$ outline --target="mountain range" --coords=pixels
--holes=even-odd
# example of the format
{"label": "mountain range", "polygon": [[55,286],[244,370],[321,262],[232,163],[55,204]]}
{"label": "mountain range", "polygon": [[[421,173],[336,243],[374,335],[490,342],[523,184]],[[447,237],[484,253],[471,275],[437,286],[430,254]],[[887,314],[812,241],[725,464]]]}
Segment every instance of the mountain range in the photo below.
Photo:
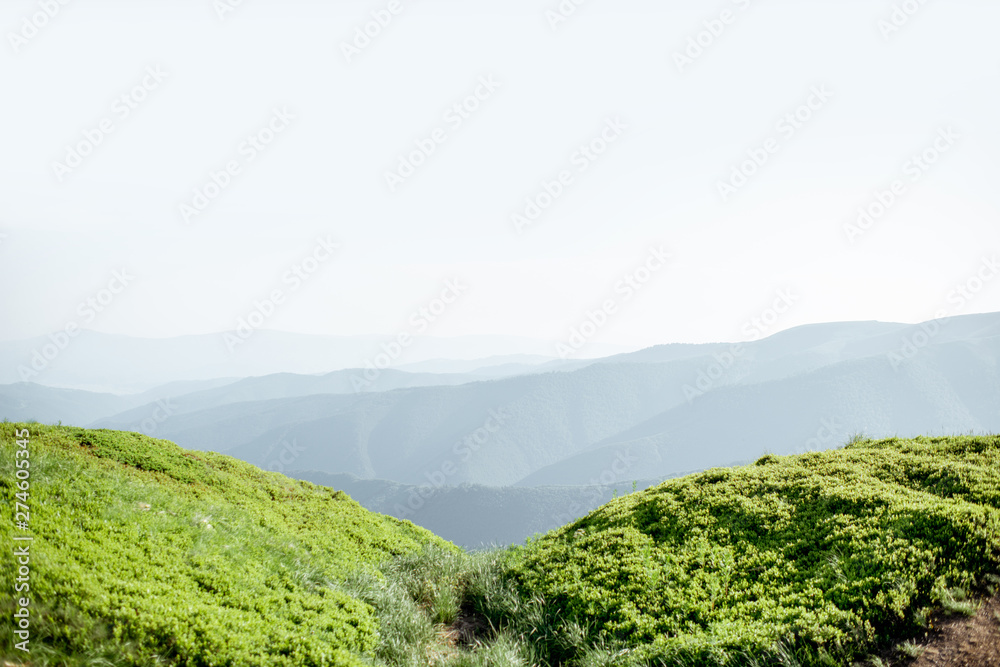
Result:
{"label": "mountain range", "polygon": [[[754,460],[765,453],[786,454],[837,447],[856,434],[881,437],[1000,431],[1000,314],[981,314],[915,324],[856,322],[802,326],[748,343],[670,344],[600,358],[568,361],[528,356],[472,360],[442,359],[399,369],[343,369],[320,375],[283,372],[256,377],[187,378],[137,394],[118,395],[19,383],[0,386],[0,409],[6,419],[52,421],[146,433],[193,449],[223,452],[264,468],[367,492],[367,506],[398,516],[406,512],[405,499],[421,488],[435,491],[423,514],[438,533],[464,544],[490,542],[490,533],[462,528],[488,516],[496,542],[513,539],[493,509],[518,503],[524,516],[532,506],[584,508],[574,499],[597,488],[600,500],[643,479],[645,484],[692,471]],[[447,526],[448,512],[428,509],[442,498],[462,498],[462,507],[479,509]],[[545,521],[517,521],[521,537],[546,528]]]}

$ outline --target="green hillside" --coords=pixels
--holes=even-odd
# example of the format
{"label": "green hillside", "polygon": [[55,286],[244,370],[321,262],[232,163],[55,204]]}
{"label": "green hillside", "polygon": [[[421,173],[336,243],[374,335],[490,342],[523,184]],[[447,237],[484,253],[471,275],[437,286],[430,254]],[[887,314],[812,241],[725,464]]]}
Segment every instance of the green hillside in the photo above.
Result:
{"label": "green hillside", "polygon": [[856,442],[841,450],[784,457],[766,456],[749,466],[714,470],[674,480],[622,498],[516,552],[508,570],[524,597],[545,600],[544,610],[533,621],[551,633],[546,659],[555,662],[586,654],[569,640],[578,635],[577,646],[605,645],[605,655],[619,654],[613,664],[717,665],[771,664],[850,665],[869,651],[922,631],[933,607],[969,612],[968,594],[1000,584],[1000,437],[992,436]]}
{"label": "green hillside", "polygon": [[[31,534],[32,660],[50,650],[53,665],[62,654],[91,659],[107,654],[115,664],[155,664],[159,661],[188,665],[325,665],[358,663],[357,655],[373,652],[379,640],[379,624],[373,606],[333,586],[394,556],[410,553],[442,541],[414,525],[368,512],[340,492],[287,478],[221,455],[185,451],[171,443],[131,433],[8,423],[0,424],[0,480],[5,510],[2,533],[6,552],[12,543],[11,534]],[[30,430],[30,532],[13,530],[15,431],[24,427]],[[0,645],[5,655],[17,657],[11,646],[13,558],[3,557],[0,567],[4,583]]]}
{"label": "green hillside", "polygon": [[[5,511],[1,538],[10,546],[15,536],[31,535],[31,659],[13,648],[15,603],[7,586],[0,597],[0,657],[18,665],[384,665],[470,667],[647,665],[793,667],[850,665],[921,634],[939,611],[973,613],[978,595],[995,593],[1000,573],[1000,436],[854,442],[842,449],[787,457],[764,456],[756,464],[687,476],[618,498],[582,519],[514,548],[468,554],[411,524],[368,512],[341,492],[269,473],[225,456],[182,450],[171,443],[130,433],[6,423],[0,425],[0,481]],[[15,460],[31,460],[28,497],[18,497]],[[12,526],[16,501],[31,507],[29,532]],[[10,555],[0,560],[3,581],[13,581],[16,565]],[[29,429],[29,456],[19,456],[19,429]]]}

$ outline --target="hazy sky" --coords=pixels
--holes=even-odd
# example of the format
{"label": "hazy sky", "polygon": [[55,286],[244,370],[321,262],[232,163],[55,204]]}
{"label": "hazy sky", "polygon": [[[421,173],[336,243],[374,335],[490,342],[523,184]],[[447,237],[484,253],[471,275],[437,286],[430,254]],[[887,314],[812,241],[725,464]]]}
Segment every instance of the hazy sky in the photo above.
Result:
{"label": "hazy sky", "polygon": [[[1000,6],[993,0],[933,2],[778,0],[585,0],[562,22],[558,0],[371,1],[235,0],[4,0],[0,5],[0,122],[0,304],[3,340],[44,334],[74,321],[98,331],[157,337],[228,330],[277,289],[282,301],[264,320],[264,328],[327,334],[394,334],[421,308],[445,308],[424,333],[433,335],[504,334],[563,340],[599,308],[593,341],[631,345],[746,339],[745,323],[777,302],[785,312],[767,332],[809,322],[867,319],[920,322],[946,309],[953,314],[1000,310],[1000,283],[983,263],[999,254],[1000,42],[995,38]],[[527,200],[549,205],[519,230],[511,215],[533,215]],[[886,213],[856,228],[859,206]],[[105,301],[88,316],[87,298]]]}

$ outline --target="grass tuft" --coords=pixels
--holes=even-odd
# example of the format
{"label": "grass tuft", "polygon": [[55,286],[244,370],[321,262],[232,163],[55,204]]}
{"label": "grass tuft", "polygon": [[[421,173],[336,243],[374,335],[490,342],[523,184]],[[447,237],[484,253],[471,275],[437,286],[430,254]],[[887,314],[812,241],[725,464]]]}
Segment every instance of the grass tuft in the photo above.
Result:
{"label": "grass tuft", "polygon": [[897,645],[896,649],[901,653],[909,658],[914,659],[923,654],[925,647],[916,644],[910,641],[908,641]]}

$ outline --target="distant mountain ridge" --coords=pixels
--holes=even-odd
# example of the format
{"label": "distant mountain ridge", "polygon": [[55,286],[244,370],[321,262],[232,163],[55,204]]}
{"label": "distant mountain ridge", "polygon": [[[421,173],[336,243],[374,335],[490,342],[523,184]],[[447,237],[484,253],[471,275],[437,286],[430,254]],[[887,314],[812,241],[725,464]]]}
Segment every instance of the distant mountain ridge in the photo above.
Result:
{"label": "distant mountain ridge", "polygon": [[[427,485],[443,489],[424,515],[437,532],[475,541],[485,539],[475,526],[476,514],[462,515],[432,509],[447,496],[476,508],[483,527],[488,516],[498,540],[513,534],[495,514],[499,503],[526,517],[532,506],[549,507],[588,489],[629,488],[633,480],[661,479],[688,472],[754,460],[766,453],[785,454],[836,447],[857,433],[872,437],[936,435],[1000,431],[1000,314],[984,314],[914,325],[872,322],[808,325],[749,342],[659,346],[599,359],[562,362],[534,358],[486,360],[486,375],[477,361],[454,361],[442,365],[460,373],[408,372],[391,368],[372,373],[365,391],[355,391],[359,369],[316,375],[281,373],[243,379],[165,386],[138,396],[118,396],[29,385],[0,385],[0,407],[7,418],[55,420],[144,433],[194,449],[218,451],[278,472],[301,470],[388,485],[372,498],[372,507],[386,512],[384,501]],[[511,366],[533,361],[544,361],[508,375]]]}
{"label": "distant mountain ridge", "polygon": [[[457,360],[471,360],[478,368],[510,363],[502,358],[482,361],[498,355],[512,356],[519,363],[531,365],[531,360],[542,362],[552,358],[553,350],[550,342],[520,337],[471,335],[454,337],[413,336],[411,344],[391,357],[382,353],[393,336],[326,336],[259,330],[233,351],[227,348],[222,333],[160,338],[141,338],[83,330],[69,338],[64,331],[25,340],[0,342],[0,384],[27,382],[106,393],[129,393],[145,391],[166,383],[234,377],[241,378],[279,373],[322,374],[350,368],[395,369],[407,364],[422,363],[421,372],[439,372]],[[589,355],[613,354],[629,348],[597,343],[588,348]],[[443,360],[438,368],[434,361]]]}
{"label": "distant mountain ridge", "polygon": [[[660,477],[755,458],[766,450],[778,453],[836,445],[857,431],[876,436],[1000,429],[1000,380],[996,366],[1000,351],[1000,314],[954,318],[923,341],[930,326],[864,322],[806,326],[745,344],[667,345],[592,361],[582,367],[481,381],[474,378],[411,378],[412,386],[387,387],[388,391],[293,396],[212,404],[191,398],[189,406],[163,423],[158,434],[190,447],[223,451],[265,467],[278,442],[296,442],[296,468],[421,484],[431,474],[446,468],[449,484],[588,485],[602,478]],[[126,413],[97,422],[113,428],[135,428],[137,413]],[[491,410],[506,415],[497,429],[483,433]],[[232,391],[236,384],[202,393],[202,397]],[[775,441],[773,424],[781,424],[782,439]],[[623,461],[644,471],[621,470]]]}
{"label": "distant mountain ridge", "polygon": [[[342,490],[360,504],[371,511],[410,521],[459,546],[474,548],[521,543],[527,538],[559,527],[619,496],[633,491],[633,482],[607,486],[492,487],[477,485],[444,486],[436,487],[430,484],[406,485],[384,480],[365,480],[352,475],[299,471],[288,472],[290,477]],[[635,490],[643,490],[663,480],[635,480]]]}

